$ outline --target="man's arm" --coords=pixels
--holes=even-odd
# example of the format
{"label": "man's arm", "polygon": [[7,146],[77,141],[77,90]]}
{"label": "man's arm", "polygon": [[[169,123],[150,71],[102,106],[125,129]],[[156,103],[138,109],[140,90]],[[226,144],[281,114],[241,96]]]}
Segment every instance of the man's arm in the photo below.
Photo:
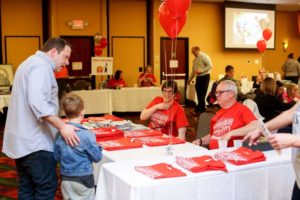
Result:
{"label": "man's arm", "polygon": [[43,119],[59,130],[60,133],[67,143],[72,146],[78,145],[78,144],[80,141],[79,137],[77,136],[75,131],[79,129],[78,128],[72,125],[64,123],[58,116],[52,115],[53,116],[49,116],[43,117]]}
{"label": "man's arm", "polygon": [[183,139],[181,140],[185,140],[186,128],[187,127],[181,127],[183,128],[179,128],[178,131],[178,138]]}
{"label": "man's arm", "polygon": [[252,121],[246,125],[237,129],[231,131],[227,133],[220,137],[220,139],[222,139],[229,140],[231,137],[236,136],[246,136],[249,132],[255,130],[258,126],[259,128],[259,121],[257,120],[253,120],[255,121]]}

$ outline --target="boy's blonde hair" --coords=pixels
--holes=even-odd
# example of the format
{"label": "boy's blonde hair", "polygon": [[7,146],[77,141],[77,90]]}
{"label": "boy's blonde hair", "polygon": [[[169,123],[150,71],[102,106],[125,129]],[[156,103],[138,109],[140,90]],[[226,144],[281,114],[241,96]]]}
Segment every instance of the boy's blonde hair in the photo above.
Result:
{"label": "boy's blonde hair", "polygon": [[80,96],[73,93],[68,93],[64,95],[61,101],[61,106],[65,113],[67,118],[71,119],[74,118],[79,117],[81,112],[84,110],[84,104],[83,100]]}

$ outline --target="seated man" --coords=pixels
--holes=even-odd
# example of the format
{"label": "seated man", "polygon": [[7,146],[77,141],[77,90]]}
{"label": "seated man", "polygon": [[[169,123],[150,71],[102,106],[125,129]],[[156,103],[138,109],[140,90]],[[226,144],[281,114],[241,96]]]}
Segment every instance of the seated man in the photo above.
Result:
{"label": "seated man", "polygon": [[218,143],[216,139],[226,135],[226,139],[229,139],[228,143],[228,147],[233,147],[233,140],[238,139],[242,139],[248,132],[248,131],[252,130],[260,124],[252,112],[244,105],[238,102],[237,101],[237,95],[238,91],[236,83],[230,80],[224,80],[218,84],[216,91],[217,102],[221,108],[215,115],[211,120],[210,125],[210,133],[207,135],[199,139],[197,139],[192,143],[199,145],[209,145],[209,149],[214,149],[218,148]]}
{"label": "seated man", "polygon": [[239,84],[238,86],[240,86],[240,84],[238,81],[234,79],[234,67],[231,65],[227,65],[225,68],[225,76],[219,80],[214,82],[210,92],[209,93],[206,99],[206,100],[209,105],[213,105],[216,101],[217,99],[215,94],[217,86],[221,81],[226,80],[231,80],[238,84]]}
{"label": "seated man", "polygon": [[145,72],[140,74],[139,79],[138,77],[138,82],[140,87],[144,87],[155,86],[156,84],[156,79],[153,73],[152,68],[152,67],[148,65],[148,66],[145,67]]}

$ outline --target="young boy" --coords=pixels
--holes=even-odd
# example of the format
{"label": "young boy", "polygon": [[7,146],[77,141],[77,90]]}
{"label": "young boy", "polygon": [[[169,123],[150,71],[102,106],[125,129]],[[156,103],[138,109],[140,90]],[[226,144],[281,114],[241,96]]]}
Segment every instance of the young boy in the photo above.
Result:
{"label": "young boy", "polygon": [[94,188],[95,184],[94,182],[92,162],[97,162],[101,160],[102,156],[102,148],[98,146],[96,142],[95,135],[87,129],[80,124],[84,117],[84,104],[82,98],[79,96],[71,93],[67,93],[62,99],[61,104],[66,116],[69,120],[68,123],[73,125],[79,128],[80,130],[76,132],[80,140],[79,145],[72,147],[66,143],[64,139],[58,133],[55,143],[54,152],[54,156],[56,160],[60,163],[60,171],[62,178],[61,188],[64,200],[74,199],[78,200],[83,199],[89,200],[94,199],[94,195],[95,191]]}

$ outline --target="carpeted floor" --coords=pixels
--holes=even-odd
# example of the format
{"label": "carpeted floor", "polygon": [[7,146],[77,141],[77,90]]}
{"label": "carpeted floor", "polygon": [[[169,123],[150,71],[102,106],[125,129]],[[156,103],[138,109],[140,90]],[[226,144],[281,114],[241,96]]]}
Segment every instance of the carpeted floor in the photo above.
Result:
{"label": "carpeted floor", "polygon": [[[15,167],[15,161],[7,157],[1,151],[0,154],[0,200],[17,200],[17,187],[18,179]],[[186,106],[185,111],[186,115],[189,121],[189,126],[187,129],[186,140],[190,142],[194,140],[196,135],[196,130],[198,123],[198,116],[193,112],[194,108],[193,106]],[[147,125],[148,121],[142,121],[138,118],[140,113],[112,113],[115,115],[122,118],[130,120],[135,123]],[[0,151],[2,150],[3,133],[5,121],[5,115],[0,114]],[[58,200],[62,199],[62,195],[59,188],[58,188],[55,199]],[[58,175],[59,177],[59,171],[57,167]]]}

